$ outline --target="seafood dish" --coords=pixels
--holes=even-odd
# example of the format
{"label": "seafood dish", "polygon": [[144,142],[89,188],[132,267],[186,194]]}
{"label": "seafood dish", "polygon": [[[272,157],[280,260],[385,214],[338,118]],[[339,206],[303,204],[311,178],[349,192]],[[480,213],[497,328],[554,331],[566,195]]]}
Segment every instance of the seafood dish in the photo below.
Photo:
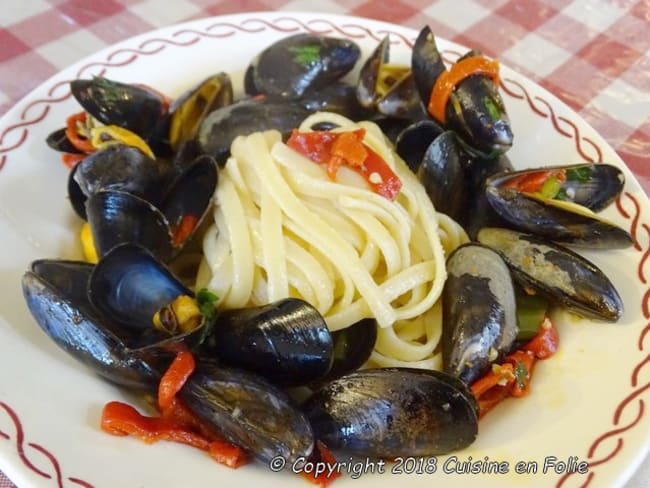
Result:
{"label": "seafood dish", "polygon": [[[596,322],[617,323],[625,315],[625,299],[598,264],[597,253],[615,253],[635,245],[632,234],[603,215],[625,190],[625,173],[614,164],[564,161],[515,170],[507,154],[517,135],[499,91],[499,63],[473,49],[449,64],[438,50],[434,33],[425,25],[413,43],[409,65],[391,62],[390,35],[378,40],[373,51],[364,55],[353,39],[307,33],[288,35],[262,49],[248,64],[241,81],[222,70],[193,83],[192,87],[172,98],[153,87],[100,76],[70,81],[69,88],[79,108],[43,141],[68,169],[66,192],[78,231],[82,260],[45,256],[32,262],[22,277],[22,293],[34,322],[64,353],[137,401],[106,403],[97,429],[118,436],[132,435],[147,443],[169,440],[193,446],[226,467],[270,466],[279,457],[290,467],[302,462],[332,464],[351,455],[379,460],[454,454],[474,444],[484,419],[506,399],[525,398],[535,385],[533,373],[538,361],[551,361],[562,343],[562,326],[553,319],[556,310]],[[305,473],[309,481],[326,484],[336,477]]]}

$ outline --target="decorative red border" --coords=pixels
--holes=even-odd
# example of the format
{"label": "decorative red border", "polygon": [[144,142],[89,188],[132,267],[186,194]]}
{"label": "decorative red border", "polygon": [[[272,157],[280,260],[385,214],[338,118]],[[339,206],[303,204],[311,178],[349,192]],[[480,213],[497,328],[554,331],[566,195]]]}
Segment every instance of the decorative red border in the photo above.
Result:
{"label": "decorative red border", "polygon": [[[324,35],[337,35],[353,39],[369,38],[379,41],[386,35],[390,35],[393,43],[401,43],[412,48],[413,40],[400,33],[389,30],[372,30],[362,25],[347,23],[339,25],[324,19],[313,19],[305,22],[292,17],[279,17],[271,21],[260,18],[246,18],[238,24],[219,21],[206,27],[203,31],[186,28],[173,32],[170,39],[154,37],[141,42],[137,48],[120,48],[108,54],[105,62],[91,62],[81,67],[76,74],[77,78],[103,74],[107,69],[129,65],[141,57],[155,55],[170,46],[184,47],[194,45],[203,38],[227,38],[239,33],[258,33],[269,29],[284,33],[309,32]],[[588,487],[596,476],[595,467],[605,464],[620,453],[624,446],[623,434],[638,425],[645,414],[645,402],[640,396],[650,389],[650,382],[639,385],[640,373],[650,362],[650,286],[643,295],[641,306],[642,315],[648,322],[639,335],[637,346],[639,351],[649,353],[633,369],[630,375],[631,392],[617,405],[612,420],[612,428],[597,436],[589,447],[585,460],[589,462],[589,473],[579,486]],[[577,152],[587,162],[597,162],[602,160],[602,151],[598,144],[581,133],[577,124],[563,116],[558,116],[549,102],[539,95],[531,96],[524,86],[516,80],[502,77],[501,87],[506,94],[515,99],[524,100],[535,114],[543,118],[549,118],[554,129],[562,136],[574,140]],[[69,98],[68,81],[61,81],[51,86],[45,98],[32,101],[20,113],[20,122],[5,128],[0,135],[0,171],[6,163],[9,153],[23,144],[29,135],[28,127],[42,121],[49,112],[51,104],[60,103]],[[650,225],[641,222],[641,206],[637,198],[629,193],[624,193],[615,204],[620,215],[630,222],[630,231],[634,239],[636,250],[641,253],[637,269],[638,278],[643,285],[647,285],[645,266],[650,255]],[[92,484],[74,477],[63,478],[59,463],[54,455],[37,443],[26,443],[28,447],[43,454],[50,462],[55,475],[45,472],[30,461],[25,453],[24,432],[19,416],[8,404],[0,401],[0,408],[9,416],[15,428],[16,450],[24,465],[44,478],[55,480],[56,486],[62,488],[64,481],[87,488],[92,488]],[[633,419],[624,425],[619,425],[625,410],[631,410]],[[558,480],[556,487],[561,488],[575,473],[565,475]],[[640,229],[645,230],[646,242],[643,247],[638,237]],[[454,59],[459,54],[449,50],[443,54]],[[11,436],[0,430],[0,437],[11,441]],[[609,439],[616,439],[615,446],[604,442]],[[15,137],[10,142],[4,142],[13,132]]]}

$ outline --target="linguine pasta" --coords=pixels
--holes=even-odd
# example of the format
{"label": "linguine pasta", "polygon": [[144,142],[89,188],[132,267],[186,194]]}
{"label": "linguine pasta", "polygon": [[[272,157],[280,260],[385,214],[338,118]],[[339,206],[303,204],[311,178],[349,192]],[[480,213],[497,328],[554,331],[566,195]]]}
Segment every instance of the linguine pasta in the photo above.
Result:
{"label": "linguine pasta", "polygon": [[446,276],[445,256],[468,239],[461,227],[447,216],[436,212],[422,185],[393,149],[378,127],[370,122],[353,122],[339,115],[323,112],[309,116],[299,128],[302,132],[322,123],[334,124],[342,131],[366,129],[364,142],[384,159],[403,182],[397,200],[391,201],[373,192],[359,175],[344,167],[339,168],[336,182],[328,178],[325,166],[313,162],[284,144],[278,131],[271,131],[236,137],[231,148],[231,155],[221,173],[215,196],[214,219],[204,238],[204,257],[197,280],[197,288],[207,287],[220,296],[220,308],[236,308],[264,304],[289,296],[302,298],[318,309],[332,331],[345,328],[364,318],[375,318],[379,326],[377,343],[370,362],[380,366],[406,366],[440,369],[440,360],[437,348],[441,333],[441,308],[439,301]]}

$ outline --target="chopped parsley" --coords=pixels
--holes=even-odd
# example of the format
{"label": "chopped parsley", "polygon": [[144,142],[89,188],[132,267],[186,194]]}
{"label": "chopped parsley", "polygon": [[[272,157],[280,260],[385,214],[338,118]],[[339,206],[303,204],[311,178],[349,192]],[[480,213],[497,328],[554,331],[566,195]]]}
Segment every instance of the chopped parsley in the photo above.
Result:
{"label": "chopped parsley", "polygon": [[592,172],[592,168],[588,166],[580,166],[580,167],[568,169],[566,171],[566,176],[567,180],[571,181],[575,181],[583,183],[590,181]]}
{"label": "chopped parsley", "polygon": [[293,61],[297,64],[302,66],[307,67],[312,64],[317,63],[320,59],[320,46],[316,44],[313,45],[297,46],[288,47],[290,52],[294,53]]}
{"label": "chopped parsley", "polygon": [[517,361],[514,370],[514,375],[516,379],[518,388],[520,389],[524,389],[526,385],[527,379],[528,381],[529,372],[525,364],[521,361]]}
{"label": "chopped parsley", "polygon": [[216,302],[218,301],[218,297],[213,293],[206,288],[203,288],[197,293],[196,298],[199,309],[202,315],[204,316],[206,320],[210,320],[216,317],[217,313]]}

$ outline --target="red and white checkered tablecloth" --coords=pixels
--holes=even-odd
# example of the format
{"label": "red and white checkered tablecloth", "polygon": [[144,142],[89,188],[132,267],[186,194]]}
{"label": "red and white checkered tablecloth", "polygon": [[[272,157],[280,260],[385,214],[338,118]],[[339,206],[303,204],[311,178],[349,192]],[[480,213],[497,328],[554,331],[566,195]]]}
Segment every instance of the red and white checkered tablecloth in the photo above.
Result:
{"label": "red and white checkered tablecloth", "polygon": [[[21,98],[52,75],[83,57],[111,44],[155,28],[202,17],[249,11],[314,11],[355,15],[387,21],[417,29],[428,23],[437,35],[481,50],[539,83],[564,101],[592,125],[618,153],[636,175],[646,192],[650,193],[650,0],[223,0],[23,0],[10,2],[5,0],[0,13],[0,116]],[[650,458],[627,487],[650,487]],[[13,487],[0,471],[0,488]]]}

